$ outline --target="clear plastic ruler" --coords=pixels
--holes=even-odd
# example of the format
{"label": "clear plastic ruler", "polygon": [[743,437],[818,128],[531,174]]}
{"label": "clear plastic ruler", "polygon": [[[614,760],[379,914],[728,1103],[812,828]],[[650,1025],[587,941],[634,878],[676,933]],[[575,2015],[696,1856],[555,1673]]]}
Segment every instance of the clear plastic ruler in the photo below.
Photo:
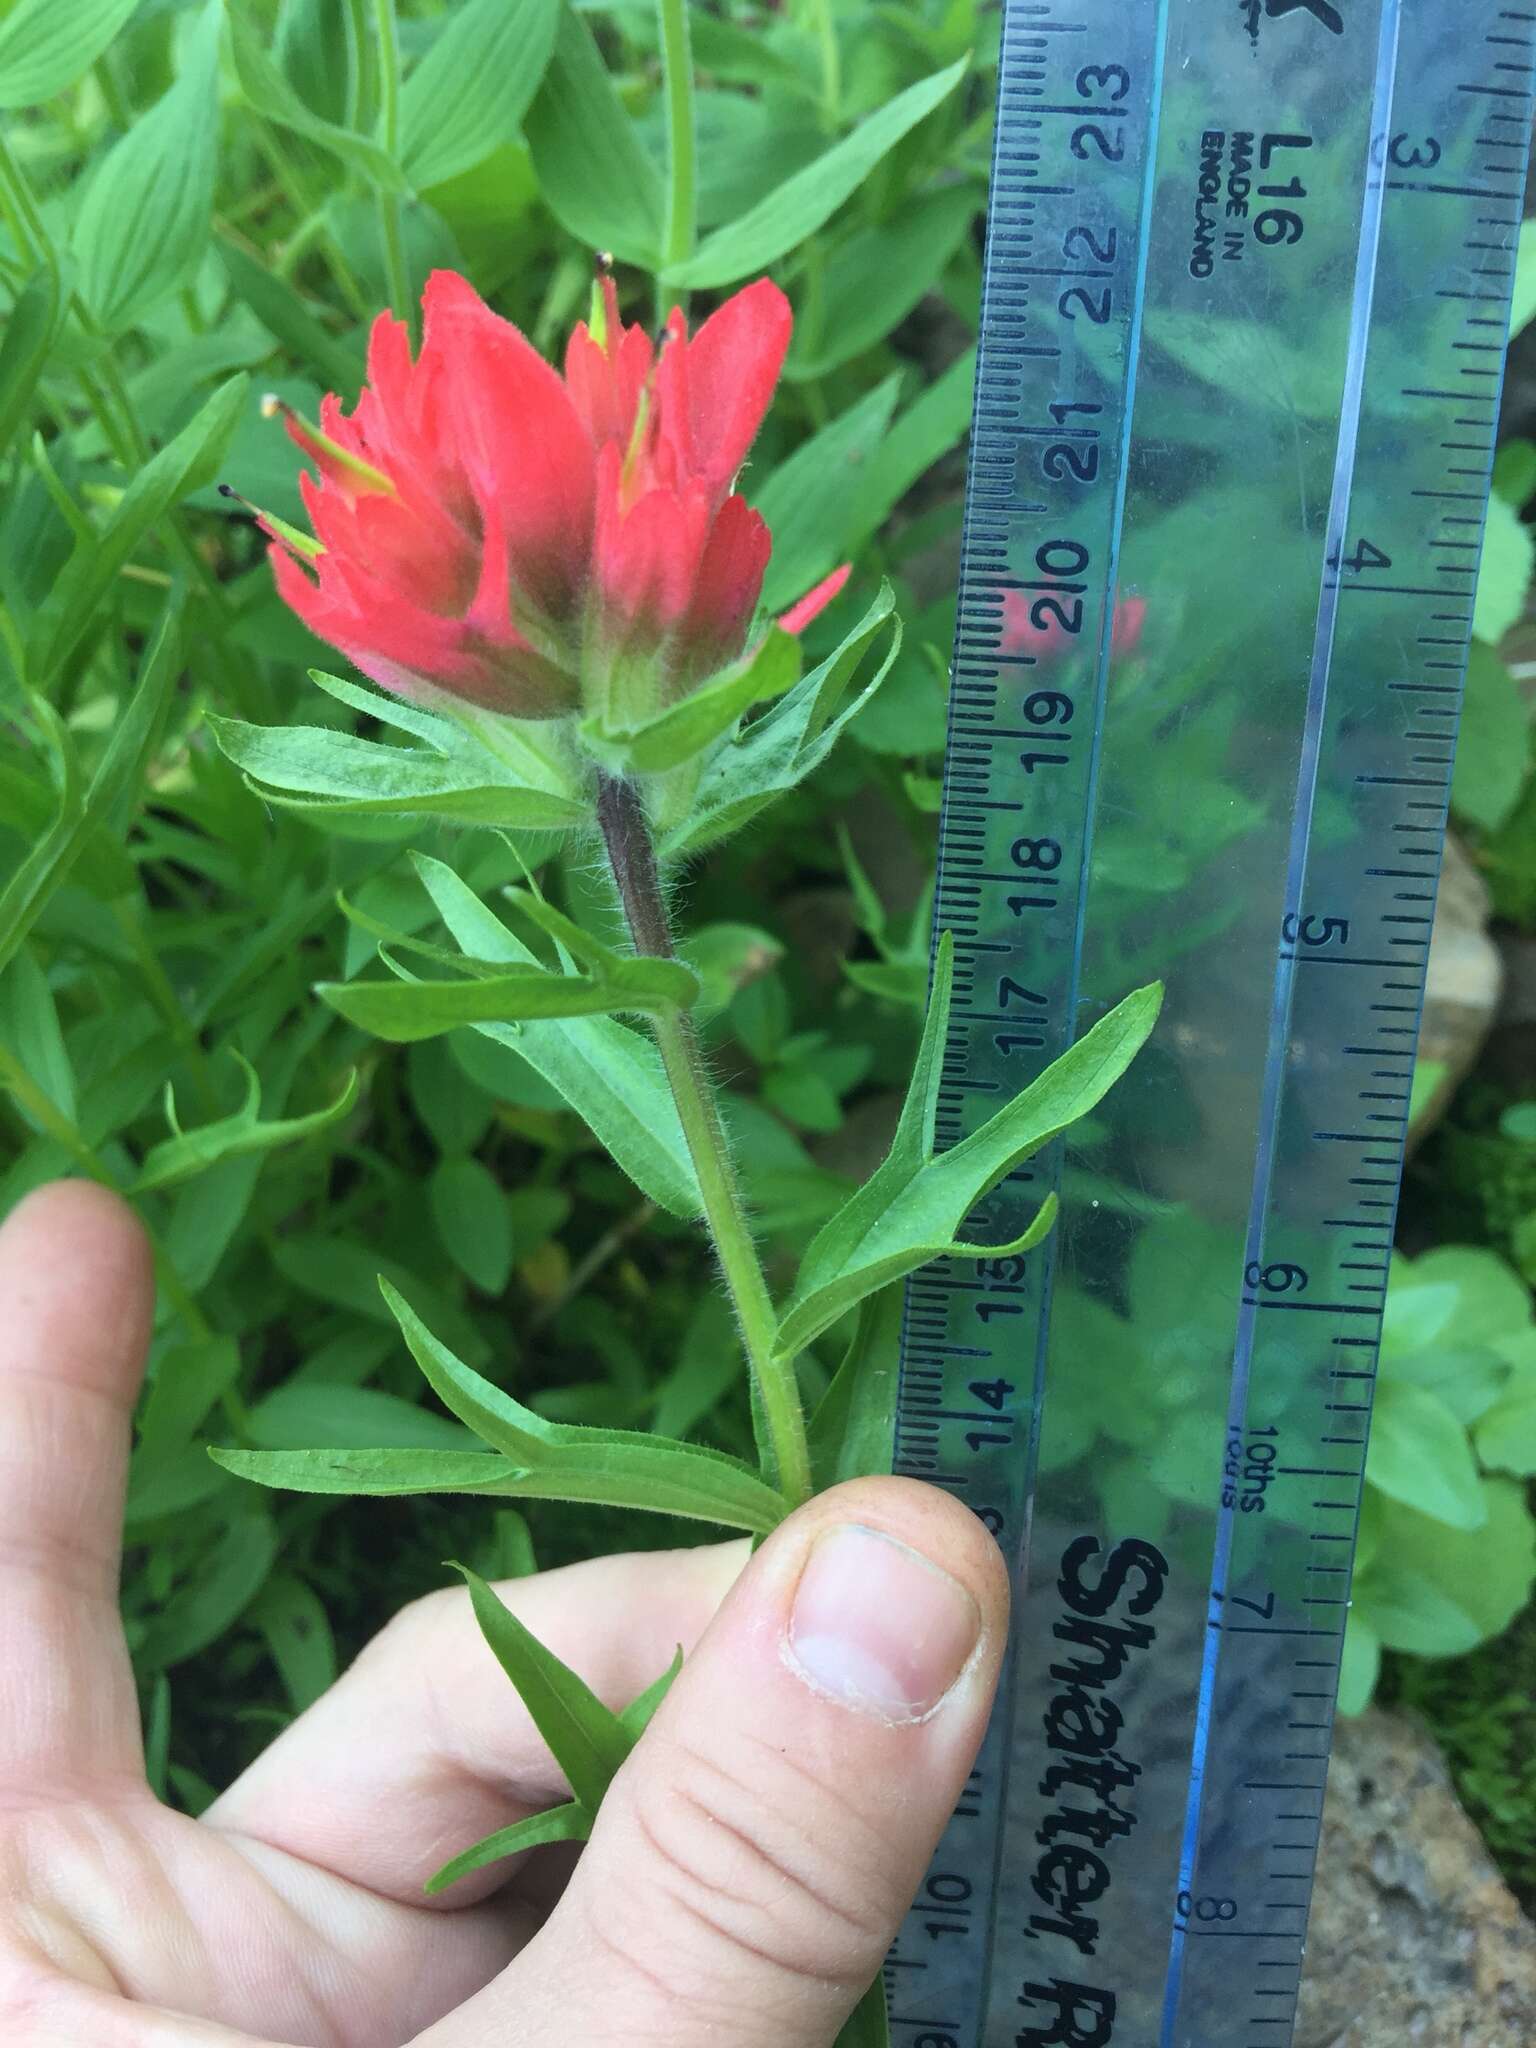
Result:
{"label": "clear plastic ruler", "polygon": [[1349,1591],[1375,1362],[1491,458],[1536,72],[1536,10],[1470,0],[1007,0],[945,785],[937,923],[956,934],[957,996],[940,1109],[940,1143],[963,1136],[1134,985],[1161,975],[1169,990],[1156,1038],[1086,1132],[1026,1165],[989,1198],[967,1234],[1006,1242],[1051,1186],[1064,1197],[1059,1228],[1028,1258],[935,1265],[909,1283],[896,1465],[955,1490],[1017,1561],[1015,1627],[1005,1690],[981,1760],[887,1970],[898,2048],[1286,2048],[1293,2024]]}

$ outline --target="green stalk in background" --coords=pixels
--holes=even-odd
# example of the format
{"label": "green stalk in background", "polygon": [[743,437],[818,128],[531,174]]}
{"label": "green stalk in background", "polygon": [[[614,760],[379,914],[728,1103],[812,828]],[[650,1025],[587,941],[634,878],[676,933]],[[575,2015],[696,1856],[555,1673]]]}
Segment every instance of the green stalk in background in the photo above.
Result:
{"label": "green stalk in background", "polygon": [[[668,148],[668,182],[661,265],[663,272],[686,261],[694,252],[697,229],[696,131],[691,43],[687,0],[658,0],[665,87]],[[658,319],[664,314],[663,291],[658,283]]]}
{"label": "green stalk in background", "polygon": [[[392,157],[398,152],[400,72],[395,0],[373,0],[378,58],[378,138]],[[376,193],[391,309],[415,329],[416,313],[405,261],[399,194],[380,188]]]}

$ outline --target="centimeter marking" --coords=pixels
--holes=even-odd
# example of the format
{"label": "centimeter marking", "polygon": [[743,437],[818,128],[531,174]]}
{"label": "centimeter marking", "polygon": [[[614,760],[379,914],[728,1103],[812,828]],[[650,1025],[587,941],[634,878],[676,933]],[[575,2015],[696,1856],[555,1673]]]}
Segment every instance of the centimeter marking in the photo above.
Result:
{"label": "centimeter marking", "polygon": [[1065,1194],[1064,1222],[1036,1255],[930,1268],[909,1284],[896,1464],[966,1499],[1022,1566],[1013,1659],[992,1731],[887,1973],[895,2039],[907,2048],[1284,2044],[1293,2024],[1462,674],[1492,447],[1536,65],[1536,11],[1475,1],[1452,20],[1416,0],[1007,0],[935,919],[956,933],[956,998],[938,1115],[941,1145],[962,1138],[1137,980],[1165,969],[1171,992],[1158,1038],[1112,1100],[1099,1142],[1029,1161],[971,1219],[1004,1239],[1053,1184]]}

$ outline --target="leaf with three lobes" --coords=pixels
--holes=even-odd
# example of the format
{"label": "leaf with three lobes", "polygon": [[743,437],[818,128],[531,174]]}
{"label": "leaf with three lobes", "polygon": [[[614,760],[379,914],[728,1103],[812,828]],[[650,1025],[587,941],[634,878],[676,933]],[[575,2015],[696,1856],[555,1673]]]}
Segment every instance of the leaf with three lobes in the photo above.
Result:
{"label": "leaf with three lobes", "polygon": [[676,1514],[766,1535],[787,1512],[784,1499],[741,1460],[701,1446],[684,1445],[641,1432],[550,1423],[469,1368],[433,1335],[395,1288],[381,1278],[382,1291],[419,1366],[445,1405],[485,1442],[524,1471],[519,1490],[524,1496],[576,1500]]}
{"label": "leaf with three lobes", "polygon": [[974,1134],[943,1154],[934,1154],[932,1133],[953,975],[953,940],[948,932],[940,939],[929,1011],[911,1083],[889,1154],[872,1178],[825,1224],[806,1252],[779,1327],[778,1342],[787,1354],[800,1350],[863,1298],[939,1256],[993,1258],[1025,1252],[1045,1235],[1055,1217],[1055,1197],[1048,1198],[1024,1233],[1009,1244],[963,1244],[953,1235],[982,1195],[1014,1167],[1095,1106],[1127,1067],[1153,1028],[1161,1001],[1160,984],[1133,992]]}
{"label": "leaf with three lobes", "polygon": [[247,1094],[240,1108],[228,1116],[185,1133],[175,1126],[174,1100],[168,1093],[167,1114],[176,1135],[151,1148],[128,1192],[137,1195],[177,1183],[232,1155],[261,1152],[300,1140],[338,1121],[352,1107],[358,1092],[357,1072],[350,1073],[338,1099],[332,1105],[304,1116],[260,1123],[261,1084],[257,1073],[238,1051],[233,1055],[247,1075]]}
{"label": "leaf with three lobes", "polygon": [[783,695],[798,680],[800,661],[798,640],[776,627],[770,627],[766,637],[731,665],[639,727],[610,731],[594,718],[583,722],[582,733],[590,749],[614,775],[663,773],[694,757],[730,729],[752,705]]}
{"label": "leaf with three lobes", "polygon": [[587,1840],[595,1816],[579,1802],[573,1801],[526,1818],[489,1835],[443,1865],[426,1881],[424,1889],[430,1896],[441,1892],[463,1877],[508,1857],[553,1843]]}
{"label": "leaf with three lobes", "polygon": [[[699,852],[735,831],[819,766],[842,731],[879,689],[900,648],[901,630],[890,585],[884,583],[865,615],[834,651],[767,711],[710,757],[686,814],[665,830],[662,851],[668,860]],[[889,645],[873,677],[846,706],[841,702],[879,632],[889,627]]]}
{"label": "leaf with three lobes", "polygon": [[[474,1028],[518,1053],[582,1116],[605,1149],[645,1194],[674,1215],[698,1216],[703,1203],[688,1148],[657,1049],[649,1040],[609,1017],[482,1025]],[[537,964],[532,953],[443,862],[416,855],[414,865],[448,931],[465,953],[489,961]]]}

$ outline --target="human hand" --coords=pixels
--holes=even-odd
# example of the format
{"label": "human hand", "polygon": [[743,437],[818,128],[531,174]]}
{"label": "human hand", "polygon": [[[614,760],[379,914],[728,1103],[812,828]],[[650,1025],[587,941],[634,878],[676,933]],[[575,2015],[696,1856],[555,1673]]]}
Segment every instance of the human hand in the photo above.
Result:
{"label": "human hand", "polygon": [[580,1859],[555,1849],[479,1873],[431,1901],[420,1888],[431,1871],[477,1838],[567,1796],[567,1788],[476,1629],[463,1591],[436,1593],[401,1612],[340,1680],[196,1823],[159,1805],[146,1784],[136,1702],[116,1601],[125,1466],[151,1311],[150,1261],[132,1214],[104,1190],[76,1181],[37,1191],[0,1230],[0,2039],[19,2048],[503,2048],[558,2042],[629,2048],[825,2048],[878,1967],[973,1761],[998,1673],[1008,1596],[1002,1558],[978,1522],[942,1493],[899,1480],[840,1486],[799,1511],[749,1561],[745,1544],[600,1560],[499,1588],[521,1619],[615,1708],[644,1689],[683,1643],[685,1669],[612,1788]]}

